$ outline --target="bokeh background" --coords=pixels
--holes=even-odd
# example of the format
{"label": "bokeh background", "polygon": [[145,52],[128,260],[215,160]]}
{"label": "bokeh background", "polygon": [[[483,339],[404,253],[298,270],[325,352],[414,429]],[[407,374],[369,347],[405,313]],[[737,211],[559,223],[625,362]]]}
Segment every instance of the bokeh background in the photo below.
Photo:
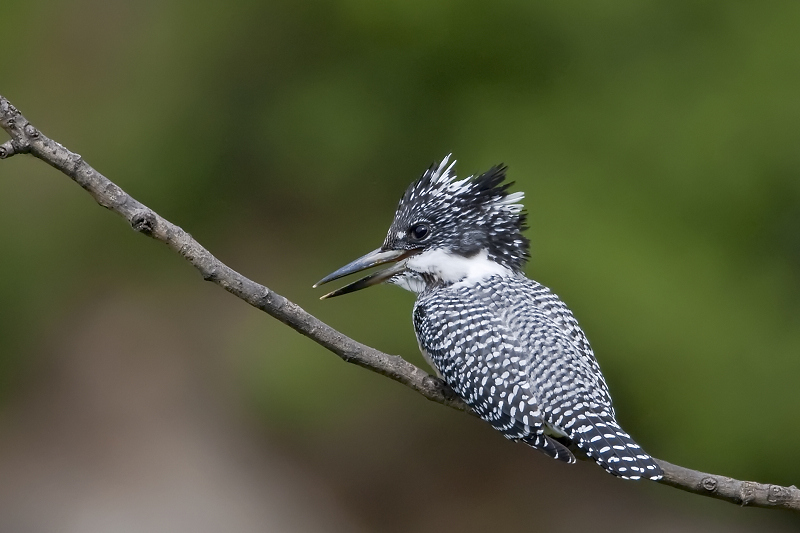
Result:
{"label": "bokeh background", "polygon": [[[800,6],[797,2],[621,1],[602,2],[311,1],[99,0],[11,2],[4,3],[1,90],[32,122],[163,216],[185,228],[231,267],[281,293],[349,336],[422,365],[409,319],[413,295],[387,286],[321,303],[311,283],[380,243],[401,193],[430,163],[453,151],[460,176],[477,173],[500,161],[527,196],[533,255],[527,274],[551,287],[571,305],[597,351],[623,425],[655,456],[695,469],[785,485],[800,483]],[[623,483],[588,462],[570,468],[502,438],[477,420],[426,401],[398,384],[350,365],[208,283],[167,248],[133,232],[66,177],[29,156],[0,161],[0,530],[29,532],[258,531],[792,531],[800,524],[788,513],[745,509],[650,483]]]}

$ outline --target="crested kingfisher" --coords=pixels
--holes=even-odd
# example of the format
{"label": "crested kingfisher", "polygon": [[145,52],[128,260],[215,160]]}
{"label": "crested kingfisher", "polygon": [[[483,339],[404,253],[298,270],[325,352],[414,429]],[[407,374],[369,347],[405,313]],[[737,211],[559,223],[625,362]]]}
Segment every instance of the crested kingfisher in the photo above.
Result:
{"label": "crested kingfisher", "polygon": [[483,419],[509,439],[523,442],[553,458],[572,464],[576,459],[568,446],[573,444],[612,475],[627,479],[661,479],[663,469],[617,424],[608,388],[587,338],[568,307],[546,287],[526,277],[522,269],[529,257],[529,241],[522,233],[527,227],[521,192],[510,193],[504,165],[495,166],[479,176],[457,180],[449,156],[429,169],[405,191],[382,246],[321,279],[315,286],[385,263],[395,264],[323,296],[329,298],[385,282],[399,286],[418,295],[413,310],[413,324],[422,354],[439,376]]}

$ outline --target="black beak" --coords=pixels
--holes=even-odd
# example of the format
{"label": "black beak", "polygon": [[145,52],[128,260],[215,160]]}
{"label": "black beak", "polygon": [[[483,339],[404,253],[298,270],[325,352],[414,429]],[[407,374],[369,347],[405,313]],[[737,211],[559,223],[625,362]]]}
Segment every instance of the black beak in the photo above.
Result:
{"label": "black beak", "polygon": [[349,293],[384,282],[405,269],[405,259],[420,252],[417,250],[386,250],[376,249],[330,274],[312,286],[316,288],[323,284],[366,269],[375,266],[391,262],[398,262],[398,264],[386,269],[378,271],[321,297],[320,299],[325,299]]}

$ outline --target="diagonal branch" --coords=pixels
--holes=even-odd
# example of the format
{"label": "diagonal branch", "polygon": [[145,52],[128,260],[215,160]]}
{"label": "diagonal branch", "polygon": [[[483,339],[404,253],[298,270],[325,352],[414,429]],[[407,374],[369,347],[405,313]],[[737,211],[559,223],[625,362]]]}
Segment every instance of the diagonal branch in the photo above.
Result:
{"label": "diagonal branch", "polygon": [[[12,138],[0,146],[0,160],[23,152],[30,153],[67,175],[87,191],[102,206],[124,217],[133,229],[167,245],[194,266],[206,280],[215,283],[242,300],[263,311],[336,354],[345,361],[386,376],[411,388],[430,400],[466,412],[472,412],[444,382],[398,356],[389,355],[355,341],[324,323],[284,297],[242,275],[221,262],[187,233],[132,197],[85,162],[82,157],[42,134],[6,99],[0,95],[0,125]],[[800,511],[800,491],[794,486],[787,487],[738,480],[722,476],[704,473],[657,460],[664,471],[664,478],[659,482],[682,490],[742,505]]]}

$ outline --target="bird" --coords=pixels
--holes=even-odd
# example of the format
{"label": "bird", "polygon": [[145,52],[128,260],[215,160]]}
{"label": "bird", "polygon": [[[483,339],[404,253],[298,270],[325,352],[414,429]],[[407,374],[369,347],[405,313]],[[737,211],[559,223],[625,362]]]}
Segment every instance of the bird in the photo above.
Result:
{"label": "bird", "polygon": [[513,183],[506,181],[507,166],[499,164],[479,175],[458,179],[449,155],[428,168],[403,194],[382,246],[322,278],[314,287],[378,265],[394,264],[322,296],[323,300],[383,283],[396,285],[417,294],[412,315],[417,340],[424,358],[440,377],[477,415],[509,439],[522,442],[560,461],[575,463],[575,447],[612,475],[626,479],[661,479],[663,469],[618,424],[608,388],[590,344],[567,305],[547,287],[525,276],[524,267],[530,256],[530,241],[522,234],[527,228],[527,214],[522,204],[523,192],[508,192]]}

